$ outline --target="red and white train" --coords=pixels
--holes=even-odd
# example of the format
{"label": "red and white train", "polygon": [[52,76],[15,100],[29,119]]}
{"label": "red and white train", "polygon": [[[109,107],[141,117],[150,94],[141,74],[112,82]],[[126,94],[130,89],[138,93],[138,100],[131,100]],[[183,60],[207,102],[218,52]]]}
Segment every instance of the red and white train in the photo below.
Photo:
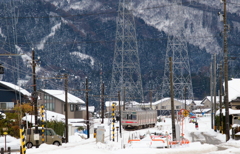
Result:
{"label": "red and white train", "polygon": [[121,122],[123,129],[139,129],[151,127],[154,127],[157,121],[157,111],[155,110],[124,110],[126,111],[122,111],[121,120]]}

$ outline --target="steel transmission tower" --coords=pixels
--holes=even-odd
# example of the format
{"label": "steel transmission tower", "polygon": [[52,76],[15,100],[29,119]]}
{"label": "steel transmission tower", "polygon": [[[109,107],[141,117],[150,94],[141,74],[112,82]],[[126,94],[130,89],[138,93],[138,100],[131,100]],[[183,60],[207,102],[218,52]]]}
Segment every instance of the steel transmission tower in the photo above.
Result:
{"label": "steel transmission tower", "polygon": [[114,57],[112,69],[111,92],[111,96],[116,96],[120,90],[122,97],[125,93],[125,100],[128,101],[139,101],[137,102],[143,101],[143,92],[141,74],[140,70],[140,66],[138,52],[138,47],[136,35],[135,22],[134,17],[130,8],[132,0],[119,0],[118,15],[116,22],[116,35],[115,44]]}
{"label": "steel transmission tower", "polygon": [[[173,83],[174,97],[181,100],[188,99],[193,99],[193,93],[191,75],[189,60],[188,52],[187,43],[184,36],[183,35],[183,27],[180,27],[177,33],[173,36],[168,35],[168,40],[166,52],[165,63],[164,74],[163,78],[162,91],[162,98],[171,96],[170,95],[170,89],[169,68],[169,57],[172,57],[173,79]],[[179,9],[175,9],[171,11],[174,16],[170,17],[173,19],[177,20],[181,20],[181,17],[176,14],[181,14],[181,6],[179,6]],[[174,30],[170,28],[170,32]],[[178,7],[176,2],[176,6]],[[182,3],[177,3],[180,4]],[[180,12],[175,12],[178,11]]]}

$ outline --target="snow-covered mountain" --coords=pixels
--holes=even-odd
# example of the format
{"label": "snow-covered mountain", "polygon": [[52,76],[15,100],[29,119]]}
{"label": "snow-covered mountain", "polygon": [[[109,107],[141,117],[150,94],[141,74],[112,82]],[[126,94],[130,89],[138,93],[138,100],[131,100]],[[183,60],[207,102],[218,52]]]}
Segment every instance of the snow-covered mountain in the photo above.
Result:
{"label": "snow-covered mountain", "polygon": [[[69,75],[69,80],[70,92],[80,97],[84,97],[84,91],[77,91],[73,89],[84,89],[84,83],[86,75],[91,83],[91,94],[95,95],[99,95],[100,87],[100,73],[106,86],[106,93],[109,93],[112,69],[112,65],[114,50],[114,42],[116,30],[116,21],[118,5],[118,0],[9,0],[0,3],[0,18],[2,19],[0,25],[0,53],[8,53],[23,54],[25,55],[15,56],[10,59],[5,57],[1,57],[1,61],[4,65],[6,69],[3,80],[16,83],[24,80],[24,88],[32,90],[31,69],[31,52],[33,47],[36,52],[36,56],[41,56],[41,63],[37,70],[38,79],[37,89],[46,88],[63,89],[62,80],[43,80],[41,76],[48,77],[55,77],[59,75],[59,70],[65,69]],[[202,98],[209,94],[209,76],[210,54],[215,53],[222,53],[222,37],[223,23],[219,20],[218,12],[222,12],[224,6],[217,0],[132,0],[132,5],[128,6],[134,12],[139,50],[140,65],[142,74],[143,85],[146,101],[149,100],[148,90],[152,89],[159,90],[161,86],[167,42],[168,36],[174,36],[178,35],[187,40],[193,81],[193,87],[195,98]],[[229,41],[228,45],[229,49],[229,55],[236,55],[239,50],[240,18],[240,2],[237,0],[232,0],[227,3],[229,31],[228,35]],[[235,67],[230,71],[234,77],[238,77],[238,72],[234,71],[238,69],[239,60],[237,58],[233,63]],[[92,97],[92,102],[98,103],[99,97]]]}

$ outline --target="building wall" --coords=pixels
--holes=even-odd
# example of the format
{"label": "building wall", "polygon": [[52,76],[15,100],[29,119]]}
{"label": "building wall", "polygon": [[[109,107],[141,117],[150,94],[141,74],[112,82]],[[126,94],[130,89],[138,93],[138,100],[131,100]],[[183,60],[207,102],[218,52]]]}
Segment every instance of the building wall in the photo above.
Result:
{"label": "building wall", "polygon": [[207,98],[203,103],[204,103],[204,108],[211,108],[211,100],[210,102]]}
{"label": "building wall", "polygon": [[[74,117],[77,118],[81,118],[85,120],[87,119],[86,114],[86,110],[82,110],[84,111],[75,111],[74,113]],[[90,113],[89,116],[90,118]]]}
{"label": "building wall", "polygon": [[238,107],[239,109],[240,103],[240,102],[239,102],[233,101],[235,102],[231,102],[231,108],[235,110],[240,110],[235,107]]}
{"label": "building wall", "polygon": [[[112,112],[112,106],[107,106],[106,108],[107,112]],[[115,105],[115,112],[118,112],[119,110],[119,106],[117,105],[119,104]],[[123,111],[123,106],[121,106],[121,111]]]}
{"label": "building wall", "polygon": [[5,97],[0,97],[0,109],[1,111],[8,110],[12,109],[17,103],[18,100],[21,103],[25,103],[29,102],[29,98],[24,98],[21,94],[21,99],[19,99],[20,97],[19,98],[19,93],[18,91],[14,91],[8,88],[0,86],[0,96],[4,96]]}
{"label": "building wall", "polygon": [[[159,110],[171,110],[171,99],[164,101],[156,105],[156,109]],[[174,100],[174,108],[175,110],[179,110],[182,109],[184,104],[181,102],[177,100]],[[188,109],[188,106],[187,107]]]}
{"label": "building wall", "polygon": [[64,114],[63,107],[63,102],[51,96],[50,96],[47,94],[40,92],[39,93],[40,100],[39,98],[38,102],[39,106],[41,105],[45,105],[48,110],[56,112],[62,114]]}
{"label": "building wall", "polygon": [[[41,92],[39,92],[40,101],[39,99],[38,102],[39,106],[47,104],[46,105],[48,109],[48,110],[53,111],[62,114],[66,115],[65,114],[65,102],[63,102],[45,93]],[[80,108],[76,109],[77,108],[76,104],[74,104],[68,103],[68,118],[71,119],[78,118],[82,118],[86,119],[86,117],[83,117],[87,114],[82,111],[78,111],[80,110]],[[78,103],[77,105],[79,105]]]}

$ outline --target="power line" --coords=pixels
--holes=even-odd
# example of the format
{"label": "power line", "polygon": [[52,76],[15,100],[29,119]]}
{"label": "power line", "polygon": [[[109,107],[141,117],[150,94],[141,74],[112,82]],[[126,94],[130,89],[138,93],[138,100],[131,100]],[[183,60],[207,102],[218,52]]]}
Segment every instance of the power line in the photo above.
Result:
{"label": "power line", "polygon": [[[43,44],[62,44],[64,43],[66,44],[81,43],[88,43],[86,44],[91,43],[112,43],[116,41],[114,40],[108,40],[110,41],[105,40],[91,41],[85,40],[87,41],[77,41],[61,42],[47,42]],[[163,40],[167,40],[167,37],[163,37],[165,38],[154,38],[140,39],[137,41],[154,41]],[[218,35],[209,35],[211,36],[206,36],[196,37],[198,36],[186,37],[189,38],[193,38],[197,39],[202,38],[208,38],[221,37]],[[18,44],[30,44],[33,42],[18,42]],[[43,43],[33,43],[36,44],[41,44]]]}
{"label": "power line", "polygon": [[[19,73],[23,75],[27,75],[32,76],[32,73],[26,72],[27,71],[17,70],[19,69],[15,67],[8,64],[4,62],[4,65],[8,65],[3,67],[6,68],[7,68],[11,71],[15,72],[20,71]],[[56,87],[62,87],[58,84],[57,84],[51,80],[47,80],[50,82],[48,83]]]}
{"label": "power line", "polygon": [[[24,19],[25,18],[60,18],[75,17],[87,16],[100,15],[109,14],[118,13],[118,11],[116,10],[113,11],[105,12],[90,13],[80,14],[71,15],[59,16],[57,15],[53,16],[55,15],[49,16],[40,16],[30,17],[32,16],[24,17],[0,17],[0,19],[5,19],[20,18]],[[179,4],[173,3],[173,4],[163,5],[150,7],[139,9],[137,10],[142,10],[157,9],[165,7],[169,7],[174,6]],[[183,2],[185,3],[180,3],[183,4],[192,4],[188,2]],[[131,11],[136,11],[134,10],[128,10]]]}

